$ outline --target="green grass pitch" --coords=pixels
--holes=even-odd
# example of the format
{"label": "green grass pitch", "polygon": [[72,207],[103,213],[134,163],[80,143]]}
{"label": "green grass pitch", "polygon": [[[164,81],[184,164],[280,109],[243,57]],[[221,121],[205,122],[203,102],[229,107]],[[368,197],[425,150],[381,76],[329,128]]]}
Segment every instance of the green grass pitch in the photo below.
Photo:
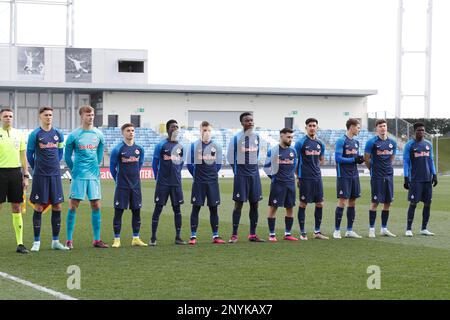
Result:
{"label": "green grass pitch", "polygon": [[[210,238],[209,213],[206,207],[202,208],[197,247],[173,245],[174,235],[173,214],[170,206],[166,207],[161,217],[158,233],[158,247],[131,248],[131,214],[128,210],[124,215],[122,234],[122,249],[96,249],[91,247],[92,230],[88,205],[84,201],[78,211],[74,239],[75,250],[68,252],[57,252],[50,250],[51,232],[50,213],[43,217],[41,252],[27,255],[15,254],[16,247],[9,205],[4,204],[0,216],[0,271],[80,299],[450,299],[450,216],[448,201],[450,178],[441,176],[439,185],[435,188],[429,229],[436,233],[435,237],[418,236],[421,220],[422,205],[418,206],[413,230],[416,235],[412,238],[404,238],[407,204],[400,176],[395,182],[396,199],[391,212],[389,227],[399,238],[368,238],[368,209],[370,193],[368,178],[362,178],[363,197],[358,201],[354,230],[364,236],[364,239],[311,240],[304,242],[250,243],[245,239],[249,229],[248,204],[244,206],[238,244],[213,245]],[[227,241],[231,233],[232,179],[221,179],[220,234]],[[0,277],[0,299],[45,299],[53,297]],[[103,182],[102,237],[107,243],[112,244],[112,200],[114,187],[112,182]],[[330,236],[333,230],[335,202],[335,178],[324,178],[325,202],[322,232]],[[144,181],[141,238],[147,242],[150,235],[151,214],[153,210],[154,181]],[[260,204],[259,235],[267,239],[267,204],[269,180],[263,179],[264,200]],[[81,268],[81,290],[67,290],[67,267],[75,264]],[[381,290],[368,290],[367,285],[367,268],[373,264],[381,268]],[[31,207],[24,218],[24,235],[26,247],[31,247],[33,239]],[[183,220],[182,236],[187,240],[190,233],[189,222],[190,204],[182,206]],[[284,212],[279,210],[277,222],[277,232],[280,239],[284,231]],[[310,235],[314,222],[312,206],[307,209],[307,228]],[[192,180],[186,179],[184,183],[185,199],[189,199]],[[65,241],[65,220],[67,208],[67,203],[63,208],[63,219],[61,239]],[[377,234],[380,226],[380,211],[377,213]],[[298,235],[298,221],[295,213],[295,234]],[[68,181],[64,185],[67,196]],[[347,223],[344,213],[343,226]]]}

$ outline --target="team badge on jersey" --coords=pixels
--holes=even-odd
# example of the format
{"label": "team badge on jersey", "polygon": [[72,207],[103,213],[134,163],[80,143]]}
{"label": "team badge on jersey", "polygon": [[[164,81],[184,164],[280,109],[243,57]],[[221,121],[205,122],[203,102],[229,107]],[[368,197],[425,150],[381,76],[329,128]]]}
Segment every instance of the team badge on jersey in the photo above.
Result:
{"label": "team badge on jersey", "polygon": [[179,148],[177,148],[176,152],[179,154],[181,154],[181,149]]}
{"label": "team badge on jersey", "polygon": [[55,142],[56,141],[60,140],[59,139],[59,138],[56,134],[54,137]]}
{"label": "team badge on jersey", "polygon": [[135,151],[136,155],[139,155],[140,153],[140,152],[137,148]]}
{"label": "team badge on jersey", "polygon": [[427,150],[428,150],[429,152],[430,148],[427,144],[426,149]]}
{"label": "team badge on jersey", "polygon": [[392,144],[391,144],[389,144],[389,148],[391,148],[392,150],[393,146]]}
{"label": "team badge on jersey", "polygon": [[318,143],[317,148],[317,149],[321,149],[321,147]]}
{"label": "team badge on jersey", "polygon": [[294,153],[292,152],[288,155],[290,155],[290,157],[294,157]]}

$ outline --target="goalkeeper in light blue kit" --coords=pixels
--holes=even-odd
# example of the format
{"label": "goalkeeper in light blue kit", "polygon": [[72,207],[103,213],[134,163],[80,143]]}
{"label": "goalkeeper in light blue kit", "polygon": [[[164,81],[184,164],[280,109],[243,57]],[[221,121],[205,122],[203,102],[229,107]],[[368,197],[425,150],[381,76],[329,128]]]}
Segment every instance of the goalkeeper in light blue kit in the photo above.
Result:
{"label": "goalkeeper in light blue kit", "polygon": [[[109,248],[100,238],[101,222],[100,202],[101,198],[100,177],[100,171],[99,166],[103,158],[104,142],[103,134],[99,130],[93,126],[94,116],[94,109],[90,106],[82,106],[79,110],[82,126],[74,131],[68,136],[65,149],[65,160],[72,173],[72,179],[70,191],[70,201],[66,224],[67,230],[67,239],[66,246],[73,250],[73,235],[76,218],[76,210],[79,206],[80,202],[85,199],[86,193],[91,204],[92,214],[92,224],[94,237],[93,246],[97,248]],[[74,154],[74,160],[72,160],[72,154]]]}

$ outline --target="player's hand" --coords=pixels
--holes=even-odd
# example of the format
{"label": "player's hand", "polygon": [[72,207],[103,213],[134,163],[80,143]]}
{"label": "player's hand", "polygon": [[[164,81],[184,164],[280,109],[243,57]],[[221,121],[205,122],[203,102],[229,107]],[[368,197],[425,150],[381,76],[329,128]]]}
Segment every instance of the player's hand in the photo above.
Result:
{"label": "player's hand", "polygon": [[410,188],[410,182],[408,177],[404,177],[404,188],[407,190],[411,189]]}
{"label": "player's hand", "polygon": [[29,183],[29,179],[26,177],[24,177],[23,179],[22,186],[23,184],[23,188],[25,191],[28,187]]}
{"label": "player's hand", "polygon": [[362,155],[358,155],[355,160],[356,163],[359,164],[363,164],[365,161],[363,156]]}
{"label": "player's hand", "polygon": [[437,187],[436,186],[438,183],[437,176],[435,173],[432,178],[433,187]]}

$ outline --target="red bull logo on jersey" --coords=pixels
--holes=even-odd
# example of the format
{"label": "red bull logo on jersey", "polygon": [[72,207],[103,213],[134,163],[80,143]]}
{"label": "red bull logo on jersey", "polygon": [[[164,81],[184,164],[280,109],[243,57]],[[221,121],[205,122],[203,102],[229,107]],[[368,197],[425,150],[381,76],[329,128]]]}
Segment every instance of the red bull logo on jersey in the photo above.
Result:
{"label": "red bull logo on jersey", "polygon": [[121,158],[123,164],[124,163],[130,163],[139,162],[139,157],[136,157],[132,156],[128,158],[124,157]]}
{"label": "red bull logo on jersey", "polygon": [[286,165],[290,165],[294,164],[294,160],[292,159],[278,159],[277,163],[279,164]]}
{"label": "red bull logo on jersey", "polygon": [[314,150],[306,150],[305,153],[305,155],[310,156],[320,156],[321,152],[322,151]]}
{"label": "red bull logo on jersey", "polygon": [[216,160],[216,156],[214,155],[210,155],[206,154],[204,155],[199,155],[197,156],[197,160],[202,161],[202,160],[209,161],[214,160],[212,161]]}
{"label": "red bull logo on jersey", "polygon": [[420,152],[414,152],[414,156],[415,158],[422,157],[428,157],[430,156],[430,152],[429,151],[427,152],[424,151]]}
{"label": "red bull logo on jersey", "polygon": [[240,151],[245,153],[246,152],[257,152],[258,150],[258,148],[256,147],[248,147],[250,148],[241,147]]}
{"label": "red bull logo on jersey", "polygon": [[393,155],[393,150],[377,150],[377,153],[375,154],[380,155]]}
{"label": "red bull logo on jersey", "polygon": [[164,155],[163,158],[163,160],[177,161],[181,161],[182,157],[181,159],[181,156],[175,155]]}
{"label": "red bull logo on jersey", "polygon": [[79,145],[79,150],[96,150],[97,148],[97,146],[89,144],[87,145]]}
{"label": "red bull logo on jersey", "polygon": [[54,143],[49,142],[45,144],[41,143],[39,143],[40,150],[41,149],[49,149],[58,148],[58,145]]}
{"label": "red bull logo on jersey", "polygon": [[348,155],[358,155],[358,150],[356,149],[347,150],[349,149],[345,150],[345,154]]}

